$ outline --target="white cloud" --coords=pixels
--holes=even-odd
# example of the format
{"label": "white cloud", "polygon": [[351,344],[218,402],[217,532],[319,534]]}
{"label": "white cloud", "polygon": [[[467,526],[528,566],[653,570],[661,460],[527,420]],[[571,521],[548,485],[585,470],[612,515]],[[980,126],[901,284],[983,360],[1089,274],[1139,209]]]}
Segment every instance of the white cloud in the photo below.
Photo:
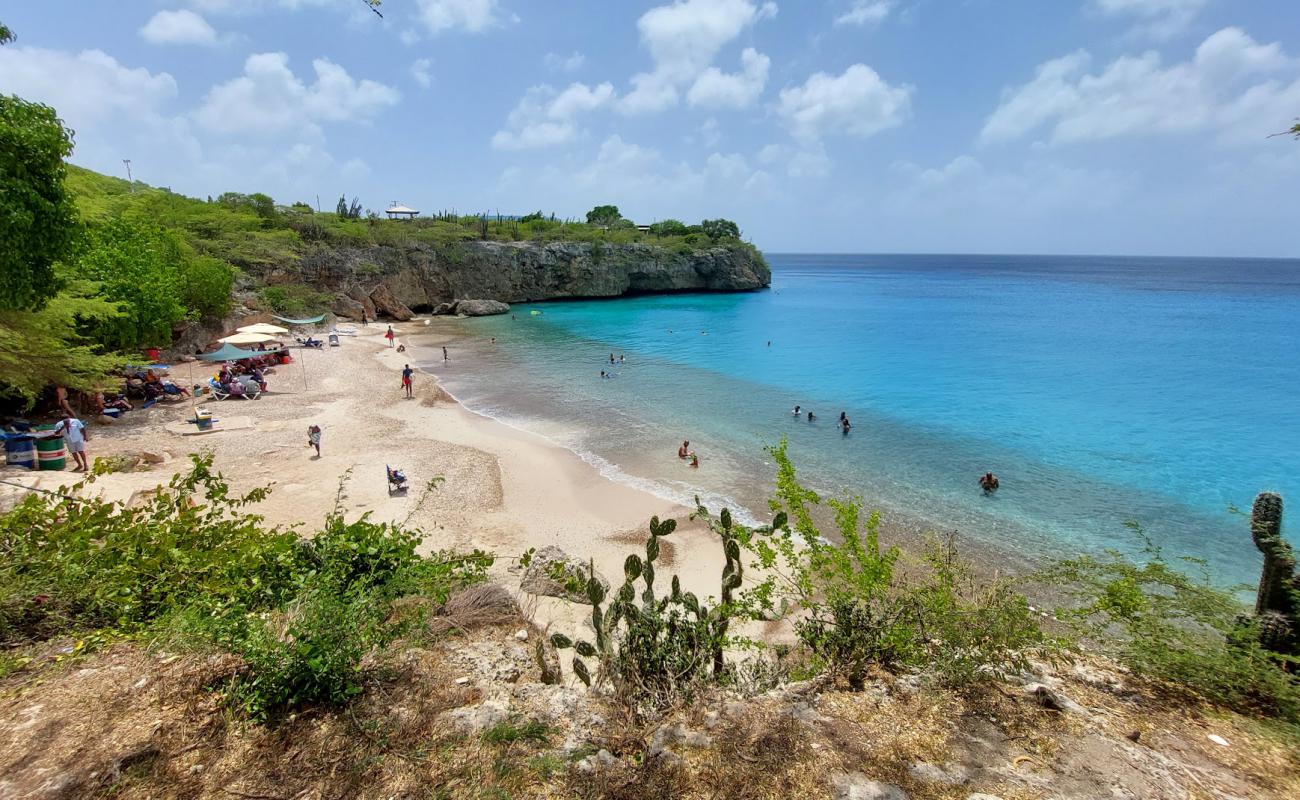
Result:
{"label": "white cloud", "polygon": [[779,144],[770,144],[762,148],[758,154],[759,162],[772,167],[783,166],[787,175],[792,178],[817,178],[826,176],[830,171],[831,163],[829,157],[820,142],[813,142],[804,147],[796,148]]}
{"label": "white cloud", "polygon": [[509,150],[554,146],[573,140],[578,130],[576,118],[613,103],[616,95],[609,82],[593,86],[575,82],[559,93],[549,85],[531,87],[509,115],[506,127],[494,134],[491,141],[494,148]]}
{"label": "white cloud", "polygon": [[1300,95],[1300,62],[1286,56],[1278,44],[1259,44],[1238,28],[1225,28],[1205,39],[1191,60],[1165,67],[1158,53],[1119,57],[1099,74],[1084,74],[1090,60],[1083,51],[1042,64],[1031,82],[1004,92],[1002,102],[985,123],[980,140],[986,143],[1019,138],[1044,126],[1050,127],[1053,144],[1107,139],[1124,136],[1214,130],[1224,139],[1243,138],[1261,140],[1266,133],[1281,129],[1294,112],[1294,98]]}
{"label": "white cloud", "polygon": [[699,133],[701,142],[707,147],[716,147],[721,141],[723,137],[720,126],[716,118],[710,117],[700,126]]}
{"label": "white cloud", "polygon": [[368,79],[357,81],[342,67],[322,58],[312,61],[317,80],[308,86],[292,73],[285,53],[254,54],[245,61],[244,75],[211,88],[194,117],[205,130],[223,133],[241,133],[265,136],[296,130],[316,132],[321,121],[363,121],[396,104],[401,96],[395,89]]}
{"label": "white cloud", "polygon": [[[632,77],[633,90],[624,96],[620,107],[625,113],[634,114],[661,111],[678,103],[679,90],[692,85],[709,69],[719,51],[757,21],[774,16],[778,9],[772,1],[759,4],[746,0],[677,0],[670,4],[652,8],[639,18],[638,27],[643,45],[650,51],[654,64],[653,71],[638,73]],[[722,73],[709,77],[701,92],[726,91],[718,89]],[[762,78],[765,82],[767,69],[764,65]]]}
{"label": "white cloud", "polygon": [[155,116],[165,104],[177,96],[178,88],[174,78],[166,71],[154,74],[143,68],[128,68],[100,50],[87,50],[75,55],[61,51],[20,47],[2,47],[0,51],[0,90],[53,106],[71,126],[83,128],[98,122],[120,116]]}
{"label": "white cloud", "polygon": [[432,84],[433,78],[431,72],[432,63],[430,59],[425,58],[415,59],[410,68],[410,71],[413,79],[423,88],[429,88]]}
{"label": "white cloud", "polygon": [[200,15],[186,8],[172,11],[165,10],[157,12],[138,32],[147,41],[156,44],[182,44],[215,45],[219,41],[215,29]]}
{"label": "white cloud", "polygon": [[777,111],[795,136],[806,141],[814,141],[828,133],[843,133],[858,136],[867,136],[902,123],[910,112],[910,97],[913,90],[910,86],[892,86],[866,65],[859,63],[851,66],[838,76],[820,72],[809,77],[803,85],[781,90]]}
{"label": "white cloud", "polygon": [[544,66],[549,70],[556,72],[575,72],[583,66],[586,60],[583,54],[576,51],[567,56],[562,55],[552,52],[548,52],[543,59]]}
{"label": "white cloud", "polygon": [[688,102],[693,106],[743,108],[752,104],[761,94],[767,80],[771,59],[752,48],[746,48],[741,55],[742,70],[738,73],[724,73],[715,67],[709,67],[696,78],[687,95]]}
{"label": "white cloud", "polygon": [[845,25],[876,25],[883,21],[891,12],[895,4],[894,0],[853,0],[848,10],[835,18],[834,24],[838,26]]}
{"label": "white cloud", "polygon": [[460,29],[469,32],[480,32],[501,24],[503,20],[497,0],[416,0],[419,19],[430,33],[437,34],[444,31]]}
{"label": "white cloud", "polygon": [[1094,0],[1093,7],[1105,16],[1124,16],[1136,18],[1140,21],[1135,31],[1160,38],[1167,38],[1184,30],[1211,0]]}

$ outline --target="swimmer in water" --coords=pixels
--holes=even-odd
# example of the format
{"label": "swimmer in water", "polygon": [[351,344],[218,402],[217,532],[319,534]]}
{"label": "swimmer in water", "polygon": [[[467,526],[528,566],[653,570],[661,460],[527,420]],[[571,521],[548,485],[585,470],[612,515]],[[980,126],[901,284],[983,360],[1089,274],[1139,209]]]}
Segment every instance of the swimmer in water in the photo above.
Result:
{"label": "swimmer in water", "polygon": [[814,422],[816,418],[814,413],[808,410],[807,415],[807,419],[809,423]]}
{"label": "swimmer in water", "polygon": [[798,417],[801,413],[801,405],[796,405],[791,412],[793,416]]}
{"label": "swimmer in water", "polygon": [[847,416],[842,416],[840,423],[843,435],[848,435],[852,426]]}
{"label": "swimmer in water", "polygon": [[608,376],[607,372],[603,369],[600,373],[600,377],[603,379],[607,378]]}
{"label": "swimmer in water", "polygon": [[690,454],[689,449],[689,441],[683,441],[682,445],[678,448],[678,455],[679,459],[683,459],[688,458]]}
{"label": "swimmer in water", "polygon": [[998,490],[1000,483],[999,479],[991,472],[986,472],[979,480],[979,484],[985,496],[991,495]]}
{"label": "swimmer in water", "polygon": [[613,353],[611,353],[609,357],[609,361],[611,364],[615,363],[615,357]]}
{"label": "swimmer in water", "polygon": [[690,466],[693,468],[699,468],[699,460],[697,455],[693,451],[690,455]]}

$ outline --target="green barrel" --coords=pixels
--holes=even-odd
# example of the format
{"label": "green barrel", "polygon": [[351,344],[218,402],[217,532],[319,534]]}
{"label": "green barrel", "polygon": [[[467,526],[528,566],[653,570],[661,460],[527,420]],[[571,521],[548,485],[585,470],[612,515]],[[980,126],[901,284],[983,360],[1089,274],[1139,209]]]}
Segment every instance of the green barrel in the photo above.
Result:
{"label": "green barrel", "polygon": [[62,435],[40,437],[36,441],[36,451],[39,470],[63,470],[66,466],[66,452],[64,439]]}

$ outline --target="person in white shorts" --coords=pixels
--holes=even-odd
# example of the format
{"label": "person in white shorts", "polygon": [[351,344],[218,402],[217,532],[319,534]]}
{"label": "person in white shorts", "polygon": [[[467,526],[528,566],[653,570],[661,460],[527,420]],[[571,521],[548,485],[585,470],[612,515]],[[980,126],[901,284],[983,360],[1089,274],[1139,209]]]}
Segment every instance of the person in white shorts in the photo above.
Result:
{"label": "person in white shorts", "polygon": [[69,411],[65,411],[64,417],[56,427],[56,432],[61,433],[64,437],[68,450],[72,455],[77,465],[74,471],[88,471],[88,464],[86,450],[86,445],[89,438],[84,424]]}

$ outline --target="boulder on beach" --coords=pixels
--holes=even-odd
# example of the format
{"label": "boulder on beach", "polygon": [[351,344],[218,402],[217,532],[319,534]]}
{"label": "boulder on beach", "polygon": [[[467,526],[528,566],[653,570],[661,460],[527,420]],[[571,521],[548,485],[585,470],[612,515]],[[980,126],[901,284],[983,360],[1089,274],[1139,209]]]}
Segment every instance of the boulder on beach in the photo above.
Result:
{"label": "boulder on beach", "polygon": [[455,305],[455,313],[467,316],[483,316],[504,314],[509,312],[511,306],[502,302],[486,299],[468,299],[457,301]]}
{"label": "boulder on beach", "polygon": [[[532,556],[520,584],[521,590],[533,594],[557,597],[578,603],[589,604],[589,600],[584,590],[570,591],[567,583],[584,586],[591,573],[591,567],[587,562],[570,556],[558,547],[548,546],[536,551]],[[608,592],[610,582],[597,571],[594,576]]]}
{"label": "boulder on beach", "polygon": [[396,321],[409,321],[414,315],[412,311],[398,299],[387,285],[381,283],[372,290],[369,296],[374,305],[377,315],[382,315]]}

